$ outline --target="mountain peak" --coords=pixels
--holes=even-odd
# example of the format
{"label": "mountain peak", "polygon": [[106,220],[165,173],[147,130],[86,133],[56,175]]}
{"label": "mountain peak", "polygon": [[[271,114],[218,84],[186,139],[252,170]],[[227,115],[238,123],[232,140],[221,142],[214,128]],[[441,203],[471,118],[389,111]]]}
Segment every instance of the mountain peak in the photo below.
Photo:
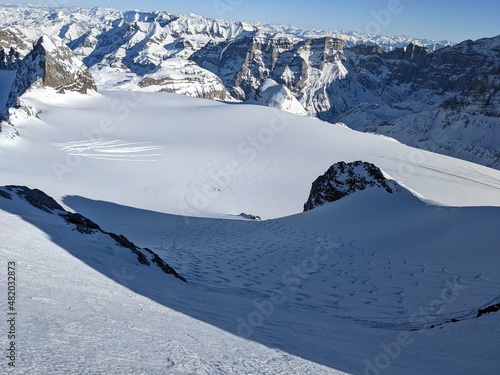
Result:
{"label": "mountain peak", "polygon": [[43,35],[38,40],[33,46],[32,50],[18,64],[16,75],[11,87],[3,117],[10,107],[19,107],[18,98],[27,91],[34,88],[49,87],[56,89],[58,92],[73,91],[85,94],[90,90],[96,90],[96,86],[92,76],[86,66],[74,56],[73,52],[64,43],[59,37]]}

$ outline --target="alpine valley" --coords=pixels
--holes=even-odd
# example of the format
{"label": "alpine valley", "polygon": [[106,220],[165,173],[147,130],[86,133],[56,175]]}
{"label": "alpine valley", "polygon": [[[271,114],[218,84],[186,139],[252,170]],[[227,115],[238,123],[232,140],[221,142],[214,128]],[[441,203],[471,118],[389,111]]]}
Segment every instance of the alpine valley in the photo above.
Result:
{"label": "alpine valley", "polygon": [[0,5],[0,257],[9,295],[2,303],[2,374],[493,374],[500,368],[498,349],[500,315],[500,36],[459,43],[209,19],[201,16],[94,8]]}

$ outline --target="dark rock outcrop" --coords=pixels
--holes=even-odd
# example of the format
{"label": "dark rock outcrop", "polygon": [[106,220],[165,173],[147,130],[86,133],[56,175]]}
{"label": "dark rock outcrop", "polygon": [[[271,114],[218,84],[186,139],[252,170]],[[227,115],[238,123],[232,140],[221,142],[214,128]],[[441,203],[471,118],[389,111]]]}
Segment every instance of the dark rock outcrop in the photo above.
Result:
{"label": "dark rock outcrop", "polygon": [[477,318],[487,314],[496,312],[500,311],[500,303],[490,306],[487,307],[483,309],[479,309],[477,314],[476,317]]}
{"label": "dark rock outcrop", "polygon": [[42,191],[38,189],[31,189],[25,186],[15,186],[11,185],[6,187],[8,189],[14,191],[18,195],[24,199],[33,206],[48,213],[52,213],[52,211],[56,210],[61,211],[65,211],[63,207],[57,203],[54,199],[47,195]]}
{"label": "dark rock outcrop", "polygon": [[12,200],[12,195],[9,193],[2,190],[0,190],[0,196],[6,199]]}
{"label": "dark rock outcrop", "polygon": [[[102,230],[96,223],[80,214],[68,212],[52,198],[39,189],[31,189],[27,187],[10,185],[5,188],[17,195],[35,207],[50,214],[56,214],[63,218],[69,225],[74,225],[77,231],[86,235],[93,235],[97,233],[101,233],[108,236],[114,240],[116,244],[133,252],[137,257],[138,263],[149,266],[153,263],[165,273],[170,274],[183,281],[187,282],[185,278],[178,274],[173,268],[154,252],[147,248],[141,249],[124,236]],[[0,197],[7,199],[12,199],[12,195],[6,191],[0,190]]]}
{"label": "dark rock outcrop", "polygon": [[12,47],[8,48],[8,50],[4,50],[4,49],[0,47],[0,70],[14,70],[18,68],[20,61],[20,54],[17,50]]}
{"label": "dark rock outcrop", "polygon": [[373,164],[361,161],[358,161],[350,163],[340,162],[331,166],[328,171],[313,182],[309,198],[304,205],[304,212],[315,208],[329,202],[333,202],[353,193],[370,188],[379,188],[383,189],[389,193],[393,193],[397,188],[395,183],[390,181],[385,178],[381,170]]}
{"label": "dark rock outcrop", "polygon": [[188,281],[182,276],[177,273],[174,268],[173,268],[165,262],[155,253],[149,249],[148,248],[144,248],[144,250],[151,254],[152,258],[152,262],[156,264],[163,272],[167,274],[171,274],[183,281],[186,282]]}
{"label": "dark rock outcrop", "polygon": [[81,233],[86,234],[92,234],[98,231],[102,231],[100,227],[92,221],[77,213],[66,212],[60,216],[65,218],[66,222],[70,223],[75,225],[77,230]]}

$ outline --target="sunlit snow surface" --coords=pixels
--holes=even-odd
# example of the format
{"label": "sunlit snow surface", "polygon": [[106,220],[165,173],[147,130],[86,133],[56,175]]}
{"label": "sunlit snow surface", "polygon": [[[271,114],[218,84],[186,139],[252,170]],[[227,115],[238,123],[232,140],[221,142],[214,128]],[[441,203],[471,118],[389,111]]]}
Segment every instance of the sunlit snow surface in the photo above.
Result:
{"label": "sunlit snow surface", "polygon": [[111,91],[86,96],[70,93],[61,96],[47,89],[23,95],[23,101],[39,110],[38,117],[18,124],[17,128],[21,136],[14,141],[2,141],[2,149],[9,151],[0,160],[0,178],[11,183],[38,187],[58,199],[66,195],[78,195],[167,213],[200,216],[238,215],[243,212],[267,218],[275,218],[301,212],[314,180],[336,162],[361,160],[373,163],[398,182],[430,201],[453,206],[500,206],[500,172],[475,164],[411,148],[382,137],[356,132],[342,126],[329,124],[316,119],[296,116],[272,109],[251,105],[229,104],[169,94]]}
{"label": "sunlit snow surface", "polygon": [[[103,229],[123,234],[138,245],[152,248],[188,280],[188,285],[168,276],[156,277],[141,266],[99,256],[103,244],[94,238],[74,231],[65,223],[18,200],[0,199],[0,233],[2,237],[2,262],[17,260],[19,280],[19,369],[20,373],[267,374],[334,374],[336,370],[355,374],[494,373],[500,366],[497,341],[500,318],[494,314],[475,320],[477,309],[500,301],[499,242],[500,172],[471,163],[410,148],[385,138],[263,107],[220,103],[167,94],[104,91],[87,97],[76,94],[59,95],[47,90],[26,94],[23,101],[38,109],[38,117],[16,124],[20,137],[0,140],[0,185],[17,184],[40,188],[60,202],[97,222]],[[368,190],[300,215],[313,181],[334,163],[340,161],[369,160],[416,194]],[[241,220],[241,212],[263,217],[263,222]],[[405,345],[394,346],[402,337]],[[454,318],[461,322],[442,324]]]}

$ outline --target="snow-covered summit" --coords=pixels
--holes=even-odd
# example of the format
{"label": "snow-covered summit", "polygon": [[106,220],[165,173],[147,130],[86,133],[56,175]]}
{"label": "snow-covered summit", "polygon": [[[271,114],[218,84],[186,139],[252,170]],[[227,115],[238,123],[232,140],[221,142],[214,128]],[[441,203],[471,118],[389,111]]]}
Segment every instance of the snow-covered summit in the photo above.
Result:
{"label": "snow-covered summit", "polygon": [[227,39],[240,37],[255,36],[270,38],[279,38],[286,37],[304,39],[331,37],[342,39],[350,46],[363,43],[368,44],[377,44],[388,50],[414,43],[426,46],[433,50],[452,44],[450,41],[436,41],[398,36],[375,35],[355,31],[351,32],[312,29],[258,22],[237,22],[222,20],[216,20],[194,14],[175,15],[164,11],[146,12],[138,10],[126,11],[121,11],[110,8],[95,7],[91,8],[39,6],[24,5],[14,6],[0,5],[0,26],[4,28],[12,27],[18,29],[28,25],[32,31],[26,30],[30,35],[43,30],[52,31],[51,35],[59,35],[67,42],[79,38],[79,30],[83,26],[91,26],[101,30],[132,23],[141,24],[149,24],[154,27],[160,27],[174,35],[181,35],[189,39],[208,40],[207,38],[220,39]]}
{"label": "snow-covered summit", "polygon": [[267,78],[256,91],[255,98],[256,103],[279,109],[281,110],[299,115],[307,115],[307,111],[303,107],[299,101],[295,97],[286,86],[279,84],[271,78]]}

